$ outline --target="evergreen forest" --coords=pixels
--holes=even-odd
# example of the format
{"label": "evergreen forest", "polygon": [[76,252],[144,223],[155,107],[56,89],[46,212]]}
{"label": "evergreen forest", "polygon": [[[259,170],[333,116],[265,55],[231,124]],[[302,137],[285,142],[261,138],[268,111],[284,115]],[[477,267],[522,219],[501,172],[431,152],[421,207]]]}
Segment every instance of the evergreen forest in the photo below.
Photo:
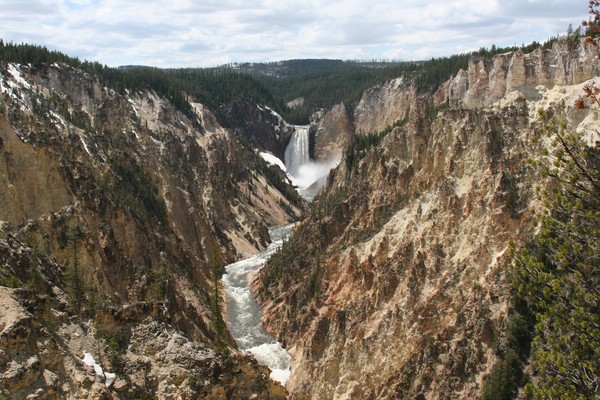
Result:
{"label": "evergreen forest", "polygon": [[[187,100],[190,95],[219,114],[220,106],[238,98],[244,98],[269,107],[281,114],[286,121],[293,124],[308,124],[313,113],[321,109],[327,109],[342,101],[351,113],[358,103],[363,92],[369,88],[401,76],[414,80],[419,93],[431,92],[461,69],[467,69],[469,58],[473,56],[487,56],[518,49],[518,47],[481,49],[474,52],[420,61],[351,61],[320,59],[293,60],[268,63],[251,63],[229,64],[213,68],[194,68],[164,69],[142,66],[109,67],[97,62],[84,61],[38,45],[5,43],[0,38],[0,61],[30,64],[34,67],[40,67],[45,63],[64,63],[98,76],[102,84],[119,92],[151,89],[168,98],[184,113],[191,116],[192,111]],[[520,48],[527,52],[539,47],[550,47],[556,37],[542,44],[536,42]],[[304,101],[292,108],[286,104],[301,97]]]}

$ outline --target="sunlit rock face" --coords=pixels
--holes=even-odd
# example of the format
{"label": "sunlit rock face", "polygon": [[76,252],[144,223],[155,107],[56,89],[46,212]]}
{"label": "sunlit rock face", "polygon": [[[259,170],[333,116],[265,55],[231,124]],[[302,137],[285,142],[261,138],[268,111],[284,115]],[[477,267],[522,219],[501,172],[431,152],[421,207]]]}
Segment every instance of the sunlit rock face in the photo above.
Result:
{"label": "sunlit rock face", "polygon": [[314,158],[318,161],[323,162],[327,162],[331,160],[340,160],[343,154],[345,148],[349,143],[354,135],[354,127],[352,119],[343,103],[336,105],[320,119],[314,128],[315,141],[314,148]]}
{"label": "sunlit rock face", "polygon": [[367,90],[363,94],[354,112],[354,122],[355,132],[358,134],[376,133],[383,130],[398,121],[408,117],[417,111],[414,107],[416,103],[417,94],[414,85],[407,78],[397,78],[386,83]]}
{"label": "sunlit rock face", "polygon": [[[468,71],[462,71],[434,95],[415,97],[411,89],[393,82],[367,91],[355,116],[357,130],[376,131],[406,116],[408,120],[393,129],[379,144],[364,151],[350,165],[344,156],[339,167],[333,171],[307,218],[298,225],[289,243],[257,276],[253,285],[264,311],[264,323],[292,353],[292,375],[287,384],[291,399],[471,399],[480,397],[483,380],[495,363],[511,304],[506,273],[509,241],[519,242],[529,230],[534,187],[540,180],[525,160],[542,149],[531,140],[538,109],[563,102],[568,106],[565,115],[573,126],[582,131],[597,130],[596,116],[584,116],[572,107],[586,81],[598,75],[597,68],[580,74],[583,65],[598,65],[590,56],[598,52],[583,45],[578,51],[565,54],[559,44],[551,53],[571,72],[551,74],[540,67],[542,54],[511,53],[489,60],[472,60]],[[444,104],[435,115],[426,116],[420,110]],[[559,86],[558,80],[570,75],[567,86]],[[371,118],[365,110],[374,110]]]}
{"label": "sunlit rock face", "polygon": [[470,60],[467,71],[462,71],[453,79],[442,86],[436,96],[437,103],[447,103],[458,106],[472,108],[489,106],[512,92],[518,91],[529,99],[539,99],[539,85],[551,90],[556,85],[574,85],[598,75],[599,61],[597,57],[596,45],[588,43],[583,38],[576,49],[570,49],[566,40],[560,39],[555,42],[551,49],[540,48],[526,55],[522,50],[497,55],[490,59],[479,57]]}
{"label": "sunlit rock face", "polygon": [[[191,113],[182,113],[167,100],[148,90],[121,94],[102,86],[95,76],[61,64],[33,66],[10,64],[0,67],[0,298],[8,308],[0,314],[0,393],[8,398],[155,398],[248,398],[255,394],[261,398],[285,398],[285,390],[268,379],[268,371],[238,351],[227,331],[218,327],[219,313],[214,311],[215,273],[219,266],[264,249],[269,243],[268,227],[297,219],[303,203],[288,199],[276,189],[273,179],[285,179],[284,173],[267,172],[267,164],[200,104],[191,102]],[[116,374],[116,380],[109,380],[99,369],[82,362],[87,351],[104,370]]]}
{"label": "sunlit rock face", "polygon": [[259,296],[266,311],[264,321],[293,354],[292,375],[288,384],[292,398],[408,398],[423,392],[438,398],[462,392],[468,398],[476,394],[482,379],[495,359],[496,330],[502,325],[506,310],[508,292],[500,267],[510,239],[518,236],[522,217],[520,204],[506,204],[510,192],[527,197],[517,185],[527,173],[517,160],[526,155],[523,129],[527,118],[523,110],[512,109],[499,113],[448,111],[442,114],[427,128],[420,127],[418,122],[394,129],[378,149],[373,149],[361,162],[357,170],[349,171],[343,160],[314,206],[316,212],[301,224],[288,250],[289,266],[267,267],[257,280]]}

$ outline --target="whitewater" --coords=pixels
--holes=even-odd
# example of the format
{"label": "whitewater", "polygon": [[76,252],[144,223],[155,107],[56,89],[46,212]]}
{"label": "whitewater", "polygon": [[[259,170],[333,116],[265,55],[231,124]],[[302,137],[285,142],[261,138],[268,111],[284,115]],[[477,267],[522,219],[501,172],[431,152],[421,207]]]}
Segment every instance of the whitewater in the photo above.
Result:
{"label": "whitewater", "polygon": [[315,196],[324,184],[327,176],[330,170],[338,165],[340,161],[339,159],[334,159],[318,162],[310,159],[309,143],[310,141],[310,126],[294,126],[294,132],[286,148],[284,156],[285,166],[285,170],[291,178],[292,182],[297,188],[299,194],[311,202]]}
{"label": "whitewater", "polygon": [[259,364],[269,367],[272,371],[270,377],[284,385],[290,375],[291,357],[276,339],[264,329],[261,320],[261,311],[250,289],[250,280],[253,273],[259,270],[290,234],[295,223],[290,223],[270,230],[271,244],[263,251],[251,257],[226,266],[226,272],[223,276],[223,282],[227,295],[227,325],[239,348],[253,354]]}
{"label": "whitewater", "polygon": [[[295,223],[291,223],[270,230],[271,244],[263,251],[251,257],[226,266],[222,280],[227,294],[227,325],[239,348],[252,353],[259,363],[270,368],[272,379],[285,384],[290,375],[291,357],[278,341],[265,330],[262,324],[262,313],[250,288],[250,279],[281,246],[283,242],[290,234]],[[339,160],[328,163],[318,163],[311,160],[309,154],[309,126],[294,126],[295,130],[285,151],[285,163],[269,153],[256,151],[268,163],[279,166],[286,173],[301,195],[310,202],[322,184],[330,169],[336,166]]]}

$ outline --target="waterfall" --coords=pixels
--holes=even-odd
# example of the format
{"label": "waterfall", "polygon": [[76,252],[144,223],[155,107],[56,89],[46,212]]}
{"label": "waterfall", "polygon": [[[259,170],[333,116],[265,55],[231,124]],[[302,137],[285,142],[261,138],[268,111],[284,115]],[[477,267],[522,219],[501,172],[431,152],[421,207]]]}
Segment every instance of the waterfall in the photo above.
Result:
{"label": "waterfall", "polygon": [[295,130],[285,151],[284,159],[288,173],[296,178],[300,171],[301,166],[309,163],[309,126],[295,126]]}
{"label": "waterfall", "polygon": [[311,160],[309,156],[309,133],[310,125],[306,126],[294,126],[295,129],[285,151],[284,158],[285,165],[288,175],[292,177],[293,184],[297,186],[298,192],[306,199],[311,201],[324,184],[327,176],[330,170],[339,164],[339,158],[319,161]]}

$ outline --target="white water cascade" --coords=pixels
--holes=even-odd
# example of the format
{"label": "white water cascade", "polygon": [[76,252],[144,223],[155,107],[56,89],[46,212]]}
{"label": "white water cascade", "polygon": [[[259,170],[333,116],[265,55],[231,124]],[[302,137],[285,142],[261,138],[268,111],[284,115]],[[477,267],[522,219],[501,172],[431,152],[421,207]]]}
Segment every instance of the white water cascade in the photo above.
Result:
{"label": "white water cascade", "polygon": [[285,160],[284,161],[289,174],[295,177],[299,174],[301,166],[308,164],[310,160],[309,153],[309,126],[294,126],[295,129],[286,148],[284,156]]}
{"label": "white water cascade", "polygon": [[298,192],[308,200],[312,200],[323,185],[330,170],[339,164],[340,159],[323,162],[317,162],[310,159],[309,152],[309,132],[310,126],[294,126],[295,129],[286,148],[284,156],[287,172],[292,178],[294,183],[298,188]]}
{"label": "white water cascade", "polygon": [[294,223],[270,229],[271,243],[267,249],[251,257],[226,266],[226,272],[223,276],[223,281],[227,296],[227,324],[230,332],[235,339],[240,349],[251,352],[261,365],[265,365],[271,369],[271,378],[284,384],[290,375],[290,369],[291,357],[276,339],[264,330],[261,320],[261,311],[250,289],[250,280],[253,273],[259,270],[273,253],[282,245],[284,238],[288,237],[294,225]]}
{"label": "white water cascade", "polygon": [[[227,324],[230,332],[236,341],[240,349],[251,352],[260,364],[268,366],[271,370],[271,378],[284,384],[290,376],[291,357],[276,339],[264,330],[261,320],[261,311],[250,289],[250,282],[252,274],[260,269],[269,258],[282,245],[284,238],[288,237],[294,225],[293,223],[271,229],[270,234],[272,242],[267,249],[251,257],[226,266],[222,280],[227,294]],[[295,130],[285,151],[285,166],[270,153],[259,153],[267,162],[284,167],[289,176],[297,187],[300,194],[307,199],[312,199],[323,184],[325,178],[331,169],[338,164],[339,160],[323,163],[310,160],[309,153],[309,126],[295,126]]]}

